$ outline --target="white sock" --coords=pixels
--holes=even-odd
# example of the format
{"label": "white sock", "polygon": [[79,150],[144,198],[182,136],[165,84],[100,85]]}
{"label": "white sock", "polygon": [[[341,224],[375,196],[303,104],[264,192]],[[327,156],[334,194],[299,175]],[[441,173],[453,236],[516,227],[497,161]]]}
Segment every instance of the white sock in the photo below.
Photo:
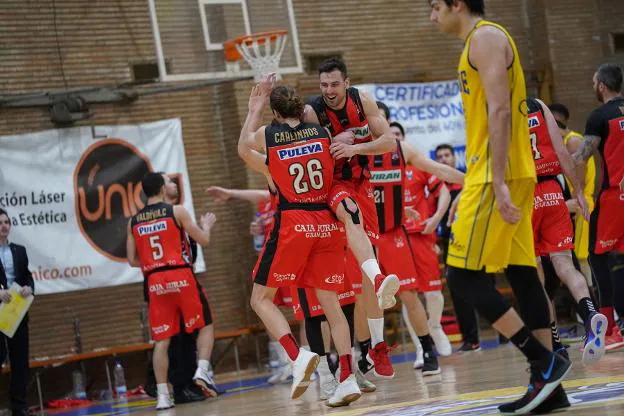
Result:
{"label": "white sock", "polygon": [[198,361],[198,368],[199,368],[205,371],[208,371],[209,366],[209,362],[210,361],[201,359],[199,360]]}
{"label": "white sock", "polygon": [[375,278],[377,275],[382,274],[378,263],[377,260],[373,259],[369,259],[369,260],[364,261],[361,266],[362,269],[367,276],[373,283],[374,285]]}
{"label": "white sock", "polygon": [[441,291],[433,291],[431,292],[425,292],[424,296],[426,300],[426,309],[428,313],[429,317],[429,325],[433,328],[441,328],[441,319],[443,311],[444,305],[444,297]]}
{"label": "white sock", "polygon": [[157,384],[157,391],[158,395],[169,395],[169,391],[167,383],[163,383],[165,384]]}
{"label": "white sock", "polygon": [[373,348],[379,343],[384,341],[384,318],[379,318],[377,319],[367,319],[368,324],[371,335],[371,345]]}

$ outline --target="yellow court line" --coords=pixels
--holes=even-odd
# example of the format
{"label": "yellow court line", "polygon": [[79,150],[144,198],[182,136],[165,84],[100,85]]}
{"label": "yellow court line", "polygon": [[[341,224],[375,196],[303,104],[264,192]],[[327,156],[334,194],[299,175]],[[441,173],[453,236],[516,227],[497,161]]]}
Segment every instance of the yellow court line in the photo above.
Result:
{"label": "yellow court line", "polygon": [[[520,394],[525,391],[526,387],[513,387],[460,394],[458,395],[448,395],[431,398],[421,399],[415,401],[401,402],[384,405],[374,406],[358,409],[348,410],[331,414],[333,416],[356,416],[373,411],[392,409],[453,399],[460,400],[478,400],[490,398],[494,396]],[[566,388],[582,387],[580,386],[602,384],[616,382],[624,382],[624,376],[608,376],[606,377],[589,378],[564,381],[562,385]],[[580,405],[577,407],[585,407]]]}

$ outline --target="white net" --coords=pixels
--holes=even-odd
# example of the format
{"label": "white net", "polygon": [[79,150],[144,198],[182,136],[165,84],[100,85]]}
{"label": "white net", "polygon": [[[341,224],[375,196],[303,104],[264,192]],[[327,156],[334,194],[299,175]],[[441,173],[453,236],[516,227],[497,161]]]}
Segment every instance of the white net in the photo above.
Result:
{"label": "white net", "polygon": [[[254,81],[259,82],[264,74],[274,72],[277,74],[277,80],[281,79],[279,72],[279,64],[287,42],[288,34],[268,35],[255,38],[250,42],[243,42],[240,44],[236,44],[236,49],[250,66],[254,72]],[[272,36],[275,40],[272,42]]]}

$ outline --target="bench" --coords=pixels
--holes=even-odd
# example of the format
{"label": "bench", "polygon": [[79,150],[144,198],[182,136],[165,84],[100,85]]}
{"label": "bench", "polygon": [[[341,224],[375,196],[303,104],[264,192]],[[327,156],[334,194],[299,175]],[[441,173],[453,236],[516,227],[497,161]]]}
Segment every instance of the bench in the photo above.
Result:
{"label": "bench", "polygon": [[[29,368],[35,370],[35,377],[40,410],[41,414],[44,415],[44,409],[43,396],[41,384],[41,375],[46,369],[56,368],[73,363],[87,361],[99,358],[106,358],[105,366],[108,385],[110,391],[113,391],[112,381],[108,362],[108,358],[130,353],[153,350],[154,345],[151,341],[147,343],[140,343],[114,347],[102,348],[87,352],[75,353],[43,358],[34,358],[29,361]],[[240,362],[237,342],[241,337],[252,334],[252,326],[235,330],[215,332],[215,340],[230,340],[230,342],[226,347],[225,352],[234,346],[235,359],[237,371],[240,373]],[[5,365],[1,370],[0,374],[7,374],[11,372],[10,365]],[[215,366],[223,360],[225,353],[215,362]]]}

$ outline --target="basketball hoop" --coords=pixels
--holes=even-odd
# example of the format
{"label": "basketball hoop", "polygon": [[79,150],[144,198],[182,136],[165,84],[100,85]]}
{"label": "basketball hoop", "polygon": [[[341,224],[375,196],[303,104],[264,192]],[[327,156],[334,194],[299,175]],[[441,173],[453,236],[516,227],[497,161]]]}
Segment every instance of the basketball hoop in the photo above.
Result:
{"label": "basketball hoop", "polygon": [[240,72],[240,63],[241,59],[245,59],[252,69],[255,75],[254,80],[258,83],[264,74],[273,72],[276,73],[277,79],[281,79],[279,72],[279,63],[286,44],[288,30],[276,30],[241,36],[228,41],[223,44],[227,72]]}

